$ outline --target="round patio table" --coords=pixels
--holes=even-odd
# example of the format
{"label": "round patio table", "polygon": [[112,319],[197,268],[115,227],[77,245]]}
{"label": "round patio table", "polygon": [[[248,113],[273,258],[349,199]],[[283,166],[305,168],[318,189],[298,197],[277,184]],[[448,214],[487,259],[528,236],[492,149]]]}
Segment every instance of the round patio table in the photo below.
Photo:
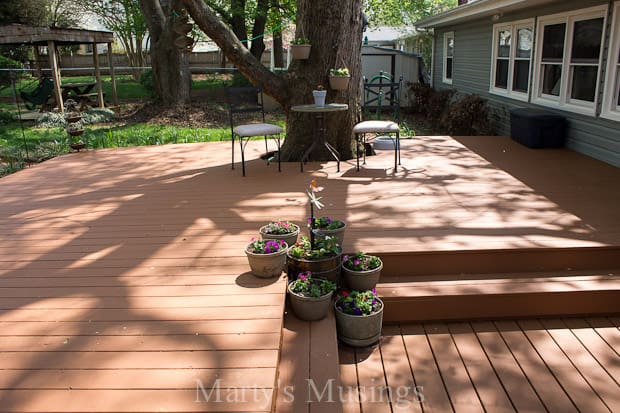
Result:
{"label": "round patio table", "polygon": [[295,112],[310,113],[314,114],[315,120],[314,138],[312,143],[305,151],[301,159],[301,170],[303,173],[303,165],[308,159],[312,151],[318,143],[326,147],[329,152],[337,162],[337,171],[340,172],[340,156],[338,151],[328,142],[326,137],[325,114],[328,113],[342,111],[347,111],[349,107],[345,104],[331,103],[323,106],[311,105],[296,105],[291,107],[291,110]]}

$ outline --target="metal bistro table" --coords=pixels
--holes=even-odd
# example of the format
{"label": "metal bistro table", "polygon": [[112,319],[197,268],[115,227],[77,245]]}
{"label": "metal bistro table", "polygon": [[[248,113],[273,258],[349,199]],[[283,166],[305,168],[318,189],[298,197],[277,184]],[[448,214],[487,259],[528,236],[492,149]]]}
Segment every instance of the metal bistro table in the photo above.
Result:
{"label": "metal bistro table", "polygon": [[295,112],[312,113],[315,115],[315,131],[314,129],[315,138],[310,146],[305,151],[301,159],[301,170],[303,173],[303,165],[308,159],[312,151],[315,147],[317,143],[324,145],[337,162],[337,171],[340,172],[340,156],[337,150],[327,142],[325,120],[325,113],[344,111],[348,110],[348,104],[341,104],[333,103],[322,106],[312,105],[296,105],[291,107],[291,110]]}

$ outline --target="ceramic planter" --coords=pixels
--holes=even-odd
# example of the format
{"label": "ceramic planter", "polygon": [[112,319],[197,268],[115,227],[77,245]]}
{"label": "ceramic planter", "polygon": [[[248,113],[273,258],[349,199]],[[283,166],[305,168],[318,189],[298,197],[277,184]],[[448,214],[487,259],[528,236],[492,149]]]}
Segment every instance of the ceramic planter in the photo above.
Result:
{"label": "ceramic planter", "polygon": [[343,262],[342,269],[342,273],[350,289],[360,291],[370,290],[374,288],[380,278],[380,274],[384,264],[381,261],[381,265],[375,269],[363,271],[359,271],[348,269]]}
{"label": "ceramic planter", "polygon": [[330,88],[334,90],[347,90],[350,78],[350,76],[337,76],[331,75],[330,74],[329,79]]}
{"label": "ceramic planter", "polygon": [[313,93],[314,103],[317,106],[325,106],[326,94],[327,96],[327,91],[323,90],[313,90],[312,93]]}
{"label": "ceramic planter", "polygon": [[333,282],[336,282],[340,272],[341,255],[327,257],[315,260],[308,260],[306,259],[293,257],[288,253],[286,259],[287,267],[287,272],[289,279],[293,279],[300,273],[310,271],[313,277],[327,279]]}
{"label": "ceramic planter", "polygon": [[314,234],[320,237],[329,236],[335,237],[337,240],[339,245],[342,247],[344,241],[344,237],[346,228],[346,223],[343,222],[344,225],[340,228],[334,229],[326,229],[316,228]]}
{"label": "ceramic planter", "polygon": [[294,245],[297,241],[298,236],[300,232],[299,226],[295,225],[296,230],[294,232],[286,234],[276,234],[266,233],[265,230],[267,228],[267,224],[259,229],[259,232],[261,236],[261,239],[266,240],[282,240],[286,242],[288,246]]}
{"label": "ceramic planter", "polygon": [[276,252],[268,254],[257,254],[252,252],[251,243],[246,246],[245,251],[252,273],[258,277],[263,278],[270,278],[280,276],[283,270],[286,262],[288,247],[283,248]]}
{"label": "ceramic planter", "polygon": [[[292,291],[292,286],[295,281],[291,281],[288,286],[288,290],[291,306],[295,314],[299,319],[307,321],[314,321],[324,319],[331,307],[331,300],[333,295],[333,291],[320,297],[308,297]],[[317,278],[313,278],[312,280],[323,281]]]}
{"label": "ceramic planter", "polygon": [[299,60],[304,60],[309,58],[310,53],[311,49],[311,45],[309,44],[299,44],[297,45],[290,45],[290,51],[292,59]]}
{"label": "ceramic planter", "polygon": [[381,305],[380,309],[374,313],[364,316],[352,315],[342,312],[334,303],[336,320],[338,339],[347,344],[354,347],[364,347],[369,346],[377,342],[381,336],[381,332],[383,316],[383,310],[384,306],[381,300],[377,298]]}

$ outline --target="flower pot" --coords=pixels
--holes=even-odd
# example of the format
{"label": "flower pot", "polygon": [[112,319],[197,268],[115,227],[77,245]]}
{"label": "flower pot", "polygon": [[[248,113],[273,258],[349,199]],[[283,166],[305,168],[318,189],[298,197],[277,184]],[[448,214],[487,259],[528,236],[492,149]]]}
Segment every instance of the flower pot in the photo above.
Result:
{"label": "flower pot", "polygon": [[351,315],[343,312],[334,304],[338,339],[351,346],[358,347],[365,347],[373,344],[379,340],[381,336],[384,304],[378,297],[377,299],[381,304],[381,308],[377,311],[369,315]]}
{"label": "flower pot", "polygon": [[329,79],[330,88],[334,90],[347,90],[350,78],[350,76],[335,76],[331,75],[330,74]]}
{"label": "flower pot", "polygon": [[265,254],[259,254],[253,253],[250,249],[250,243],[245,249],[245,251],[252,273],[258,277],[263,278],[270,278],[279,276],[283,271],[286,261],[288,247],[273,253]]}
{"label": "flower pot", "polygon": [[313,277],[327,279],[333,282],[336,282],[340,272],[341,255],[327,257],[315,260],[308,260],[306,259],[293,257],[289,254],[287,254],[286,262],[287,264],[287,272],[289,279],[293,279],[301,272],[311,271]]}
{"label": "flower pot", "polygon": [[81,142],[76,142],[78,143],[71,143],[70,146],[73,150],[79,151],[85,147],[85,143]]}
{"label": "flower pot", "polygon": [[290,45],[290,51],[292,59],[299,60],[304,60],[309,58],[310,53],[311,49],[311,45],[309,44],[299,44],[297,45]]}
{"label": "flower pot", "polygon": [[312,93],[313,93],[314,103],[317,106],[325,106],[325,103],[327,91],[323,90],[313,90]]}
{"label": "flower pot", "polygon": [[82,116],[78,114],[70,114],[66,116],[66,122],[70,123],[74,123],[79,121],[82,120]]}
{"label": "flower pot", "polygon": [[68,130],[68,134],[72,136],[79,136],[83,134],[84,132],[84,130],[82,129],[75,129],[73,130]]}
{"label": "flower pot", "polygon": [[383,262],[379,267],[375,269],[363,271],[359,271],[348,269],[343,263],[342,268],[342,273],[350,289],[360,291],[372,290],[376,285],[380,277],[380,274],[383,267]]}
{"label": "flower pot", "polygon": [[298,236],[300,232],[299,226],[295,225],[296,230],[294,232],[286,234],[277,234],[267,233],[263,231],[267,228],[267,224],[259,229],[259,232],[261,236],[261,239],[266,240],[270,239],[275,240],[282,240],[286,242],[288,246],[294,245],[297,241]]}
{"label": "flower pot", "polygon": [[[288,286],[288,290],[291,306],[295,314],[299,319],[307,321],[314,321],[323,319],[327,314],[331,306],[331,300],[333,295],[333,291],[320,297],[307,297],[295,292],[293,292],[291,288],[295,281],[291,281]],[[318,280],[316,277],[312,279]]]}
{"label": "flower pot", "polygon": [[346,223],[344,223],[343,227],[335,229],[327,229],[315,228],[313,233],[319,237],[331,236],[336,238],[339,245],[342,247],[344,241],[344,237],[346,228]]}

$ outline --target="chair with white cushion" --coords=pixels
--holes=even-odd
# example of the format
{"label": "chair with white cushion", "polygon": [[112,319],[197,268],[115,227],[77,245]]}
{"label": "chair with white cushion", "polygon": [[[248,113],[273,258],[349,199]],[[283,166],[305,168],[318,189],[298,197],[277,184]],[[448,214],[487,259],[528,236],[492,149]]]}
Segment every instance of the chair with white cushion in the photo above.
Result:
{"label": "chair with white cushion", "polygon": [[[400,163],[400,139],[399,128],[400,104],[399,93],[402,82],[402,76],[398,82],[392,82],[390,75],[381,73],[368,81],[364,80],[364,112],[372,114],[374,112],[376,116],[376,120],[367,120],[356,124],[353,129],[356,141],[357,171],[360,171],[360,151],[363,151],[363,164],[366,164],[366,144],[380,136],[387,136],[391,139],[394,146],[394,172],[397,172],[397,167]],[[397,121],[387,120],[380,120],[382,113],[387,111]]]}
{"label": "chair with white cushion", "polygon": [[[269,155],[267,139],[274,136],[277,145],[278,171],[281,171],[280,154],[280,136],[284,129],[277,125],[265,123],[265,115],[263,101],[263,94],[261,89],[256,87],[227,87],[226,92],[227,101],[229,108],[229,115],[231,132],[232,148],[232,169],[235,169],[235,138],[239,140],[241,152],[242,174],[245,177],[245,157],[244,152],[248,141],[253,137],[263,136],[265,141],[265,150],[269,165]],[[260,112],[262,116],[262,123],[255,122],[242,124],[236,124],[237,118],[243,114],[253,113],[254,112]]]}

